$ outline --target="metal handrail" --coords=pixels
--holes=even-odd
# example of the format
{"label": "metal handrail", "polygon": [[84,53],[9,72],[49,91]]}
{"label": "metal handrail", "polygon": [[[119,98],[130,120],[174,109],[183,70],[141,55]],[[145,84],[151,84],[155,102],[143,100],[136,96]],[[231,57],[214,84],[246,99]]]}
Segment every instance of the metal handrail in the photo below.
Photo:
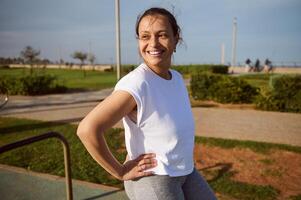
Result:
{"label": "metal handrail", "polygon": [[0,154],[11,150],[20,147],[36,142],[50,138],[56,138],[60,140],[62,142],[64,150],[64,162],[65,166],[66,186],[66,192],[67,200],[72,200],[73,198],[72,188],[71,171],[70,150],[69,145],[66,139],[60,134],[56,132],[49,132],[47,133],[25,139],[12,143],[5,145],[0,147]]}
{"label": "metal handrail", "polygon": [[1,97],[0,98],[1,99],[0,102],[1,100],[0,105],[0,109],[6,105],[8,103],[9,99],[8,94],[4,94],[0,93]]}

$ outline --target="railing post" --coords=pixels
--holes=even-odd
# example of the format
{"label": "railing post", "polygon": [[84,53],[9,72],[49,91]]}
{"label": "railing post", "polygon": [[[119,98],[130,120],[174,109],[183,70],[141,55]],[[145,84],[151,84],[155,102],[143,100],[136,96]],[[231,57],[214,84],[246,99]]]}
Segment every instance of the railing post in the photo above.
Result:
{"label": "railing post", "polygon": [[60,140],[63,145],[64,153],[65,174],[66,180],[66,192],[67,200],[73,200],[72,186],[71,171],[71,167],[70,150],[69,145],[66,139],[60,134],[56,132],[49,132],[47,133],[25,139],[12,143],[5,145],[0,147],[0,154],[11,150],[20,147],[36,142],[50,138],[56,138]]}
{"label": "railing post", "polygon": [[64,162],[65,168],[66,186],[66,192],[67,198],[68,200],[72,200],[73,199],[72,186],[71,170],[70,149],[69,145],[67,141],[61,134],[55,132],[51,132],[56,135],[55,137],[59,138],[62,144],[63,144],[64,152]]}

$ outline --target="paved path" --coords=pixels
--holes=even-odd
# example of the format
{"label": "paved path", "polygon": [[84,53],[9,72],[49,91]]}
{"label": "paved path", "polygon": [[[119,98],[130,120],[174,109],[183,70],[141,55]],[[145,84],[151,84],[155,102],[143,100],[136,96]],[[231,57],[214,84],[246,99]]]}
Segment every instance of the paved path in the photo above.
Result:
{"label": "paved path", "polygon": [[77,123],[95,106],[103,99],[107,97],[112,91],[112,89],[106,89],[99,91],[85,92],[66,94],[45,95],[41,96],[11,96],[8,103],[0,111],[0,116],[9,116],[23,118],[36,119],[46,121],[64,121],[72,123]]}
{"label": "paved path", "polygon": [[[217,108],[205,108],[199,107],[193,109],[196,127],[196,135],[231,139],[248,140],[287,144],[301,146],[301,114],[289,113],[271,112],[252,110]],[[77,93],[57,95],[51,95],[32,97],[15,96],[11,97],[9,102],[0,112],[0,116],[8,116],[35,119],[47,121],[57,121],[62,122],[77,123],[103,99],[111,93],[113,89],[105,89],[107,90],[98,91]],[[122,127],[122,123],[120,122],[115,126]]]}
{"label": "paved path", "polygon": [[285,144],[301,146],[301,114],[260,111],[256,110],[227,109],[223,108],[193,108],[194,117],[196,122],[196,134],[204,136],[222,138],[230,139],[247,140]]}
{"label": "paved path", "polygon": [[[6,200],[66,200],[66,193],[65,178],[52,175],[38,173],[25,170],[25,169],[2,165],[0,165],[0,189],[1,199]],[[72,180],[73,196],[73,200],[95,200],[99,199],[104,200],[128,200],[124,191],[117,188],[110,187],[92,183],[84,182],[84,181]]]}

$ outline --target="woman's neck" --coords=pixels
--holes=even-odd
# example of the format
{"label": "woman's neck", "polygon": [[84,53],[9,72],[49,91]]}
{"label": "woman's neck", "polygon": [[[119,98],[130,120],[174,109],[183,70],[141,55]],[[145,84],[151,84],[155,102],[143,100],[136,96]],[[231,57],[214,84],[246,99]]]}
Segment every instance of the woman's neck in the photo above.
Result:
{"label": "woman's neck", "polygon": [[155,73],[159,76],[164,79],[169,80],[172,78],[171,75],[170,70],[169,72],[170,67],[170,63],[168,64],[162,65],[162,66],[157,65],[153,65],[149,64],[146,62],[145,62],[148,67]]}
{"label": "woman's neck", "polygon": [[169,70],[170,67],[166,67],[154,66],[150,66],[148,65],[149,68],[155,73],[159,76],[164,79],[169,80],[172,78],[171,75],[170,71]]}

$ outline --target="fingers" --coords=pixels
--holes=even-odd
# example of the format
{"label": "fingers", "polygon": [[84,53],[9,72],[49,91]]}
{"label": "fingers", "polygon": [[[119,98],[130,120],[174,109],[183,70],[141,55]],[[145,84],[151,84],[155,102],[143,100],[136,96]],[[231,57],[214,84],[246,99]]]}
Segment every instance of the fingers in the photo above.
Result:
{"label": "fingers", "polygon": [[139,161],[143,159],[150,158],[154,158],[157,156],[153,153],[149,153],[147,154],[142,154],[138,156],[138,157],[134,160]]}
{"label": "fingers", "polygon": [[157,166],[157,162],[155,158],[155,154],[142,154],[144,155],[140,155],[136,161],[137,163],[137,170],[139,174],[139,176],[145,176],[152,175],[153,173],[149,171],[147,173],[146,170],[156,167],[154,166]]}
{"label": "fingers", "polygon": [[152,164],[156,163],[156,158],[155,160],[156,155],[152,153],[148,154],[143,154],[139,156],[139,157],[135,159],[138,164],[138,166],[150,164]]}
{"label": "fingers", "polygon": [[141,166],[152,164],[155,164],[156,163],[156,159],[154,158],[144,158],[138,162],[138,165]]}
{"label": "fingers", "polygon": [[125,169],[126,172],[123,178],[125,180],[129,180],[141,177],[153,175],[153,172],[149,170],[157,166],[157,160],[155,159],[156,155],[152,153],[148,153],[150,154],[143,154],[139,156],[135,159],[127,162],[124,164],[126,171]]}
{"label": "fingers", "polygon": [[140,172],[138,173],[138,177],[150,176],[154,174],[154,172],[150,171],[146,171],[148,172]]}
{"label": "fingers", "polygon": [[157,164],[157,162],[156,161],[152,161],[152,163],[146,164],[138,164],[137,168],[138,166],[138,171],[141,172],[139,171],[144,171],[155,167]]}

